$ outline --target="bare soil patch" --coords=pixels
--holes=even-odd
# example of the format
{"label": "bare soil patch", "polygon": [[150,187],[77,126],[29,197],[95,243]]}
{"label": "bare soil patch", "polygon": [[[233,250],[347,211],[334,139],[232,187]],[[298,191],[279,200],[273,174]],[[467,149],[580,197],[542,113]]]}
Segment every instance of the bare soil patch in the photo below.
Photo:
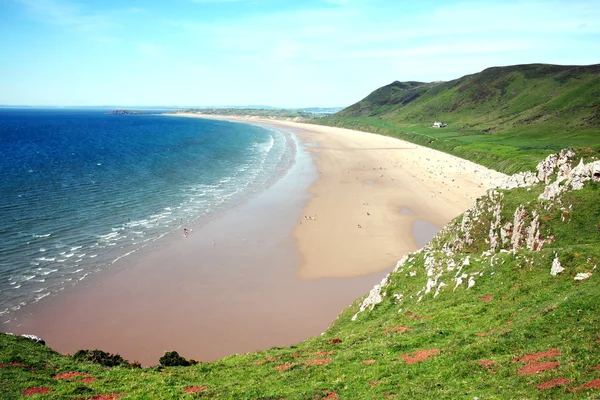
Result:
{"label": "bare soil patch", "polygon": [[76,377],[92,377],[90,374],[78,372],[63,372],[65,373],[58,374],[53,376],[54,379],[70,379]]}
{"label": "bare soil patch", "polygon": [[365,364],[369,365],[374,363],[377,361],[374,359],[371,359],[367,360],[363,360],[362,362]]}
{"label": "bare soil patch", "polygon": [[494,296],[491,294],[487,294],[477,300],[481,300],[479,301],[486,303],[490,302],[493,298]]}
{"label": "bare soil patch", "polygon": [[597,378],[578,387],[578,390],[585,389],[600,389],[600,378]]}
{"label": "bare soil patch", "polygon": [[275,367],[274,368],[279,371],[284,371],[289,369],[293,367],[294,365],[295,364],[287,363],[285,363],[283,364],[278,365]]}
{"label": "bare soil patch", "polygon": [[34,387],[32,387],[27,389],[22,392],[23,396],[28,396],[38,394],[46,394],[52,392],[52,390],[48,388]]}
{"label": "bare soil patch", "polygon": [[0,362],[0,369],[4,368],[8,366],[17,367],[24,367],[30,370],[32,370],[31,366],[30,366],[27,364],[16,362],[10,362],[12,363],[1,364]]}
{"label": "bare soil patch", "polygon": [[570,381],[571,380],[565,377],[560,377],[562,378],[558,378],[547,381],[537,385],[536,384],[536,388],[540,390],[545,390],[560,386],[567,385]]}
{"label": "bare soil patch", "polygon": [[189,386],[184,389],[184,392],[188,394],[195,393],[203,392],[209,389],[209,387],[207,386]]}
{"label": "bare soil patch", "polygon": [[481,337],[491,336],[493,334],[491,330],[490,332],[478,332],[477,331],[476,336]]}
{"label": "bare soil patch", "polygon": [[331,343],[334,344],[342,343],[342,340],[338,338],[335,338],[331,340]]}
{"label": "bare soil patch", "polygon": [[551,370],[559,366],[561,362],[546,362],[538,363],[532,362],[519,369],[518,372],[521,375],[528,375],[537,374],[544,371]]}
{"label": "bare soil patch", "polygon": [[426,350],[419,350],[413,353],[412,355],[408,353],[400,355],[403,361],[407,364],[414,364],[425,360],[430,357],[439,353],[439,349],[428,349]]}
{"label": "bare soil patch", "polygon": [[544,358],[553,358],[562,354],[560,350],[555,349],[551,349],[543,352],[534,353],[522,356],[523,357],[517,357],[512,360],[515,362],[520,362],[527,363],[538,360]]}

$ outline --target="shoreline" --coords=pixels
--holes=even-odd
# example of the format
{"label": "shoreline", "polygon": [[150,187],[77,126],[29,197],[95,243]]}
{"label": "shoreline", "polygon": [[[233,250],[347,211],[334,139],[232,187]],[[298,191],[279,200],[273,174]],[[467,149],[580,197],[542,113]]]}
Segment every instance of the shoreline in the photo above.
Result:
{"label": "shoreline", "polygon": [[386,136],[333,127],[253,117],[220,116],[188,113],[179,113],[174,116],[225,120],[291,129],[308,147],[318,170],[318,178],[307,191],[313,196],[308,200],[293,235],[304,260],[298,274],[303,279],[334,278],[349,278],[391,269],[403,255],[421,248],[445,225],[463,212],[503,174],[463,159],[429,148]]}
{"label": "shoreline", "polygon": [[[365,293],[393,267],[403,254],[416,249],[448,221],[464,211],[487,187],[480,186],[495,174],[484,172],[484,168],[449,155],[383,136],[315,125],[268,120],[207,116],[217,119],[256,124],[290,132],[301,142],[297,154],[301,159],[272,187],[201,226],[186,239],[173,242],[122,267],[98,277],[28,309],[14,333],[32,333],[44,338],[56,351],[72,353],[81,348],[99,348],[151,366],[166,351],[176,350],[185,357],[209,361],[231,354],[295,344],[325,330],[342,310]],[[441,186],[439,180],[451,172],[454,185]],[[445,166],[440,179],[429,169]],[[474,165],[480,170],[479,175],[469,171]],[[207,118],[196,114],[186,116]]]}

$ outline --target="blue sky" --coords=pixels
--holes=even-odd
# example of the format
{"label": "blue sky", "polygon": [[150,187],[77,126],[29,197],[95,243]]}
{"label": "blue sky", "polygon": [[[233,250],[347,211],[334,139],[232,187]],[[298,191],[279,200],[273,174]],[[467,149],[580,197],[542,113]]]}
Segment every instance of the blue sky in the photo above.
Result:
{"label": "blue sky", "polygon": [[356,102],[377,88],[396,80],[434,81],[455,79],[494,66],[541,62],[572,65],[600,64],[600,6],[597,0],[544,1],[523,0],[480,1],[328,0],[173,0],[169,1],[63,0],[0,0],[0,104],[55,105],[155,105],[197,106],[216,105],[269,105],[282,107],[345,106]]}

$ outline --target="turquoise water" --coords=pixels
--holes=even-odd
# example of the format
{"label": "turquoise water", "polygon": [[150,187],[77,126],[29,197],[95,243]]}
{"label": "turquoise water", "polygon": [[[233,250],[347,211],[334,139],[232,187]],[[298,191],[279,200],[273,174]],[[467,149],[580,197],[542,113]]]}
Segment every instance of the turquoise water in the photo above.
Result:
{"label": "turquoise water", "polygon": [[83,280],[91,274],[103,270],[133,254],[149,250],[158,239],[173,233],[181,234],[182,229],[224,211],[274,182],[294,161],[295,152],[294,141],[285,133],[252,125],[221,121],[156,115],[108,115],[105,110],[62,110],[0,109],[0,316],[6,319],[11,312]]}

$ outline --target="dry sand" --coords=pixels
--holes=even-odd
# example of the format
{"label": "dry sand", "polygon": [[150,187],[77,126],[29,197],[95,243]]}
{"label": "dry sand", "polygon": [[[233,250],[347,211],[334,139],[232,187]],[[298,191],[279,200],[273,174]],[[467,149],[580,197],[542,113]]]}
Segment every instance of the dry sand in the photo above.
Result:
{"label": "dry sand", "polygon": [[300,136],[317,144],[312,150],[315,154],[319,171],[319,180],[309,191],[316,196],[308,202],[304,215],[317,215],[317,220],[297,227],[294,234],[305,260],[299,275],[306,278],[354,276],[390,268],[404,254],[422,247],[423,243],[416,243],[428,224],[440,228],[467,209],[501,174],[478,165],[441,152],[384,136],[343,129],[302,125],[299,132]]}
{"label": "dry sand", "polygon": [[6,328],[16,333],[31,333],[43,337],[56,351],[72,353],[81,348],[99,348],[148,365],[155,364],[165,351],[177,350],[185,357],[208,361],[232,354],[293,344],[323,331],[348,304],[365,293],[391,269],[402,255],[419,247],[440,227],[465,210],[498,174],[466,161],[432,150],[386,137],[340,129],[284,122],[257,121],[261,124],[295,133],[308,151],[299,150],[297,162],[282,179],[262,193],[224,214],[198,225],[186,240],[179,233],[151,252],[123,260],[113,268],[26,309]]}

